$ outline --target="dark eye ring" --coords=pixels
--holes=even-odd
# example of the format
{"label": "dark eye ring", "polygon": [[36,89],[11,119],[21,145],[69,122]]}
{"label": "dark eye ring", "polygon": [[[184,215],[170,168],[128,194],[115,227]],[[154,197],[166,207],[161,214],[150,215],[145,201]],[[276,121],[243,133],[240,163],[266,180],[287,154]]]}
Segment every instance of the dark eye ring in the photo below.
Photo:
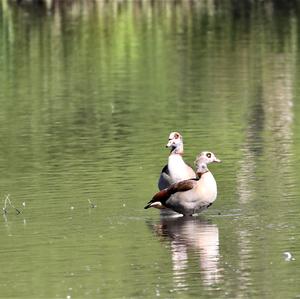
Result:
{"label": "dark eye ring", "polygon": [[211,158],[211,153],[207,153],[206,157],[207,156],[209,158]]}

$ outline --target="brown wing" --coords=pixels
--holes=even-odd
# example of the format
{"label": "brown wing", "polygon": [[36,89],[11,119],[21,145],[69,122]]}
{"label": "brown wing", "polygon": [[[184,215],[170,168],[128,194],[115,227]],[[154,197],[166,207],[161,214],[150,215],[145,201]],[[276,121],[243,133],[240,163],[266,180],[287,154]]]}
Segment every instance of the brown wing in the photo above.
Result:
{"label": "brown wing", "polygon": [[182,192],[190,190],[194,187],[195,181],[193,180],[186,180],[173,184],[168,188],[167,189],[170,194],[171,195],[177,192]]}
{"label": "brown wing", "polygon": [[148,202],[148,204],[143,208],[147,209],[150,208],[152,204],[156,202],[160,202],[163,206],[164,205],[171,195],[178,192],[182,192],[190,190],[194,187],[195,181],[196,180],[185,180],[177,183],[173,184],[167,188],[160,191],[153,196],[152,200]]}

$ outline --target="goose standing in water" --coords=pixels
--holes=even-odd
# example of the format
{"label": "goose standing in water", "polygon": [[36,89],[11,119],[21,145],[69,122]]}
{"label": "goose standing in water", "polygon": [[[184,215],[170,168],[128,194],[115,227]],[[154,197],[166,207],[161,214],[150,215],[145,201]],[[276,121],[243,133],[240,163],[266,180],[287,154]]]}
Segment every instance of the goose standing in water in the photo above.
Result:
{"label": "goose standing in water", "polygon": [[159,191],[169,187],[172,184],[180,181],[189,179],[196,178],[196,174],[192,168],[184,162],[183,157],[183,140],[181,134],[177,132],[170,132],[169,139],[166,147],[170,149],[170,154],[168,160],[168,164],[162,169],[158,183]]}
{"label": "goose standing in water", "polygon": [[196,171],[198,178],[189,179],[177,182],[162,190],[155,194],[151,201],[145,206],[145,210],[151,207],[160,208],[167,208],[186,216],[190,216],[196,213],[198,213],[208,208],[215,200],[217,196],[217,184],[212,174],[207,167],[208,164],[216,162],[217,163],[222,162],[211,152],[203,152],[197,156],[195,163],[196,167]]}

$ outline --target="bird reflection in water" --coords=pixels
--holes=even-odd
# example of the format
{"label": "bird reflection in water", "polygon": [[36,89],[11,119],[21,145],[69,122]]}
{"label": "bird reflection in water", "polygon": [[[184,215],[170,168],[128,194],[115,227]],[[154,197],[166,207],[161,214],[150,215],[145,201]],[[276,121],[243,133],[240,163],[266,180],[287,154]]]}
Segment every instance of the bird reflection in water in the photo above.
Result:
{"label": "bird reflection in water", "polygon": [[186,278],[190,267],[195,268],[191,265],[196,259],[199,264],[199,272],[203,285],[208,288],[218,283],[220,279],[219,252],[219,231],[217,225],[203,219],[194,217],[180,217],[176,218],[162,217],[158,223],[151,223],[151,226],[154,232],[165,241],[169,242],[172,257],[173,271],[173,276],[175,285],[175,289],[180,290],[188,289],[189,285]]}

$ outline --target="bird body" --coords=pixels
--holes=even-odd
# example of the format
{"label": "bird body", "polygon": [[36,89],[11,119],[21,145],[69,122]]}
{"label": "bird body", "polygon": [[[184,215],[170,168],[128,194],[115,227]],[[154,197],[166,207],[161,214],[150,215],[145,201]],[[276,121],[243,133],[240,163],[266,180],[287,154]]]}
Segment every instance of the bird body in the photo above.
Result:
{"label": "bird body", "polygon": [[164,166],[162,170],[159,178],[158,185],[159,190],[162,190],[168,187],[172,184],[187,179],[196,178],[196,175],[193,169],[188,165],[187,165],[183,159],[183,140],[181,134],[177,132],[172,132],[169,136],[169,140],[166,147],[170,148],[170,154],[168,160],[168,164]]}
{"label": "bird body", "polygon": [[178,182],[182,180],[187,179],[196,178],[196,175],[193,169],[185,163],[182,156],[177,154],[171,154],[168,159],[168,165],[170,176],[173,182],[172,183]]}
{"label": "bird body", "polygon": [[215,162],[222,162],[216,158],[214,154],[210,152],[202,152],[196,159],[196,170],[198,177],[197,179],[190,179],[177,182],[162,190],[155,194],[150,202],[145,206],[145,210],[151,207],[167,208],[184,215],[191,215],[198,213],[207,208],[216,200],[217,194],[217,185],[213,175],[207,168],[207,164]]}
{"label": "bird body", "polygon": [[217,187],[216,182],[211,172],[206,172],[208,173],[203,174],[199,180],[188,180],[192,182],[192,188],[186,191],[179,191],[172,195],[165,203],[166,207],[171,209],[181,214],[186,215],[192,215],[200,212],[210,206],[215,200],[217,196]]}

